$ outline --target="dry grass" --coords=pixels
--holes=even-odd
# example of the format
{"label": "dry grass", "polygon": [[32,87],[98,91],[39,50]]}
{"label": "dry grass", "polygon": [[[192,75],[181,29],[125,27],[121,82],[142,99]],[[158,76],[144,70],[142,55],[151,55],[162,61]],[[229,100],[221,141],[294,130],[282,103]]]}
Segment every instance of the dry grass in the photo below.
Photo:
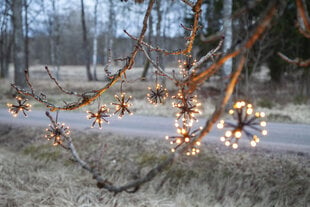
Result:
{"label": "dry grass", "polygon": [[[69,154],[60,148],[56,148],[42,138],[43,129],[4,126],[0,126],[0,203],[4,206],[111,206],[183,207],[195,206],[199,207],[214,206],[282,206],[306,207],[310,202],[310,155],[301,153],[276,152],[260,149],[255,150],[243,149],[232,151],[220,145],[210,144],[202,147],[202,152],[199,156],[194,158],[182,157],[169,169],[159,176],[152,182],[143,186],[136,194],[123,193],[115,195],[96,188],[94,180],[71,160]],[[73,132],[77,147],[81,152],[82,157],[100,170],[104,176],[113,182],[122,183],[144,173],[152,166],[166,158],[168,151],[168,144],[162,140],[136,137],[123,137],[112,134],[89,132]]]}

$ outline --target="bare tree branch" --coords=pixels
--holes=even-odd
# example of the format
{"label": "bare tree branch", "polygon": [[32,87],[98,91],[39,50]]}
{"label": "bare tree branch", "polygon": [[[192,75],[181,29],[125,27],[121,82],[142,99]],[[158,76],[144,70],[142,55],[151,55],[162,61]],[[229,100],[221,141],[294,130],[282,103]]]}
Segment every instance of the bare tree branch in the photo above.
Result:
{"label": "bare tree branch", "polygon": [[280,52],[276,53],[284,60],[289,63],[294,64],[300,67],[306,67],[310,66],[310,59],[304,60],[301,59],[297,57],[298,58],[292,59],[288,58],[287,56]]}

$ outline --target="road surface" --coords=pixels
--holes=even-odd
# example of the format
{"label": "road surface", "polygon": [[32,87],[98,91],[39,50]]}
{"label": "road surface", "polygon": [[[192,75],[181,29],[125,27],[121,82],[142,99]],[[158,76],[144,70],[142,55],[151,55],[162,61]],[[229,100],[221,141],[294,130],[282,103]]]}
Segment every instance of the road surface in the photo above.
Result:
{"label": "road surface", "polygon": [[[173,118],[166,117],[146,116],[135,115],[131,116],[125,116],[122,120],[114,116],[109,119],[110,123],[103,125],[103,129],[100,131],[130,135],[154,138],[163,138],[167,135],[176,135]],[[272,123],[267,124],[268,135],[261,138],[261,141],[258,146],[276,150],[279,149],[310,153],[310,125],[302,124]],[[13,118],[8,112],[7,109],[0,109],[0,124],[17,124],[27,126],[26,125],[47,127],[49,123],[44,111],[34,111],[28,112],[29,116],[25,117],[20,113],[17,118]],[[92,121],[86,119],[86,113],[78,112],[61,112],[59,115],[59,122],[67,123],[72,129],[87,130],[97,130],[90,128]],[[214,126],[212,131],[204,139],[205,142],[220,142],[219,138],[224,132],[219,130]],[[200,126],[204,125],[204,121],[202,119],[196,126]],[[242,139],[244,145],[249,145],[248,140]]]}

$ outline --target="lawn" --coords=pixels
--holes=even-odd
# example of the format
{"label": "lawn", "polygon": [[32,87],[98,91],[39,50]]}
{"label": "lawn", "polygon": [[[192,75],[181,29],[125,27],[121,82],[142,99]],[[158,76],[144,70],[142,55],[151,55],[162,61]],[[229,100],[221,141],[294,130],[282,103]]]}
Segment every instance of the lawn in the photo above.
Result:
{"label": "lawn", "polygon": [[[123,193],[115,195],[107,191],[98,189],[95,182],[88,173],[75,164],[68,152],[61,148],[52,146],[52,143],[43,138],[44,130],[40,128],[2,125],[0,132],[0,203],[6,206],[139,206],[154,207],[173,206],[177,207],[200,206],[275,206],[282,207],[287,206],[304,207],[310,204],[310,155],[305,153],[285,152],[272,152],[262,149],[242,148],[236,151],[228,149],[220,144],[208,144],[202,146],[202,152],[196,157],[182,157],[173,165],[158,176],[152,182],[142,186],[138,192],[133,194]],[[74,141],[83,159],[85,159],[95,167],[110,181],[117,184],[122,184],[143,174],[150,168],[166,158],[169,153],[169,146],[165,141],[140,137],[128,137],[104,133],[73,131]]]}

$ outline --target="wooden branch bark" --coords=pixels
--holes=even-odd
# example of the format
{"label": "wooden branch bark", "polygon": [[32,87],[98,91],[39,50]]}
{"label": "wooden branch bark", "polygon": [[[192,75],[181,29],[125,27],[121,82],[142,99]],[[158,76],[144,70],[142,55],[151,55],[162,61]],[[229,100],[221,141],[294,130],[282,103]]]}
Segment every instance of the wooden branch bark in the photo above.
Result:
{"label": "wooden branch bark", "polygon": [[306,67],[310,66],[310,59],[304,60],[303,59],[296,57],[298,58],[292,59],[288,58],[287,56],[280,52],[276,53],[285,61],[289,63],[294,64],[300,67]]}

